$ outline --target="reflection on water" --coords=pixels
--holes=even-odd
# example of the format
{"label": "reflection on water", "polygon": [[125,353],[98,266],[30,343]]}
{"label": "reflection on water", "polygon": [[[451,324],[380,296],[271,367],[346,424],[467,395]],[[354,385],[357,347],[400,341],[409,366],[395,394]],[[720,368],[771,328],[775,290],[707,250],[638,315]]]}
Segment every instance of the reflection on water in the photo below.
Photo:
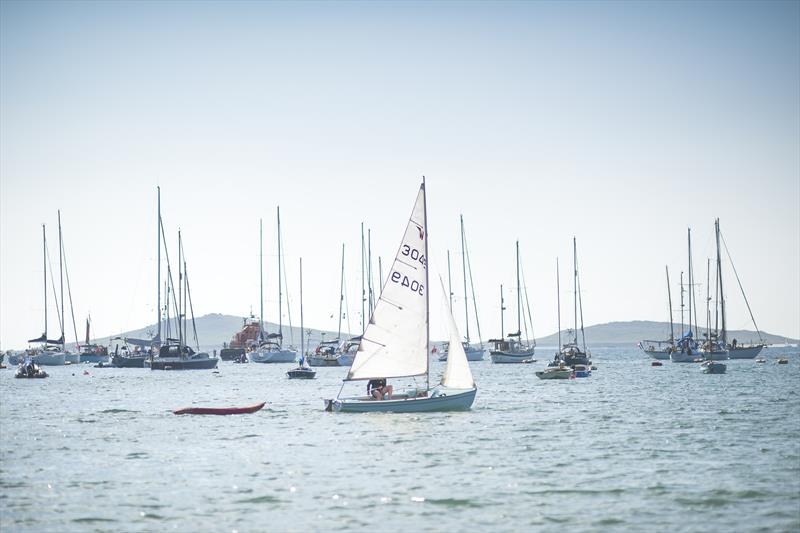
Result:
{"label": "reflection on water", "polygon": [[[346,369],[320,368],[314,381],[288,381],[284,374],[289,365],[238,365],[222,362],[219,371],[163,372],[133,369],[53,368],[47,380],[13,380],[13,369],[0,372],[2,460],[0,471],[0,529],[7,531],[176,531],[351,530],[375,526],[416,530],[526,530],[532,528],[582,530],[797,530],[800,526],[800,355],[790,349],[764,351],[768,364],[731,360],[726,375],[704,375],[696,364],[653,366],[633,347],[595,349],[596,372],[588,379],[540,382],[532,373],[544,365],[493,365],[488,361],[471,363],[479,389],[473,411],[461,413],[347,415],[324,413],[322,398],[336,396]],[[266,400],[269,404],[256,414],[226,417],[173,416],[171,410],[189,405],[247,405]],[[775,365],[774,358],[790,353],[790,365]],[[444,365],[434,360],[432,380]],[[543,361],[550,352],[539,350]]]}

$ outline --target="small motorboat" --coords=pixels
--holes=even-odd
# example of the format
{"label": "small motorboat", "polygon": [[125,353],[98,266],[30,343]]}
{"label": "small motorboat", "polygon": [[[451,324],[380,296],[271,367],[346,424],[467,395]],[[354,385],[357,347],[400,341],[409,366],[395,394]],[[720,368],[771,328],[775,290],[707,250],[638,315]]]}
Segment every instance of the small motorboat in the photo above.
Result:
{"label": "small motorboat", "polygon": [[261,402],[261,403],[245,407],[226,407],[222,408],[202,407],[187,407],[173,411],[174,414],[178,415],[187,414],[210,415],[224,415],[247,414],[256,412],[262,409],[266,402]]}
{"label": "small motorboat", "polygon": [[539,371],[535,372],[536,376],[541,379],[568,379],[573,377],[573,372],[572,368],[565,366],[555,367],[547,366],[543,371]]}
{"label": "small motorboat", "polygon": [[663,364],[662,362],[658,360],[655,360],[651,362],[651,366],[655,367],[659,367],[663,366]]}
{"label": "small motorboat", "polygon": [[782,357],[777,360],[777,364],[788,364],[789,360],[785,357]]}
{"label": "small motorboat", "polygon": [[15,378],[45,378],[49,375],[37,365],[31,358],[27,358],[18,368],[17,372],[15,374]]}
{"label": "small motorboat", "polygon": [[298,367],[287,372],[288,379],[314,379],[317,372],[310,368],[304,367]]}
{"label": "small motorboat", "polygon": [[762,357],[760,357],[754,360],[756,361],[754,362],[759,363],[766,363],[766,359]]}
{"label": "small motorboat", "polygon": [[702,363],[703,373],[708,374],[724,374],[727,368],[726,364],[711,360]]}

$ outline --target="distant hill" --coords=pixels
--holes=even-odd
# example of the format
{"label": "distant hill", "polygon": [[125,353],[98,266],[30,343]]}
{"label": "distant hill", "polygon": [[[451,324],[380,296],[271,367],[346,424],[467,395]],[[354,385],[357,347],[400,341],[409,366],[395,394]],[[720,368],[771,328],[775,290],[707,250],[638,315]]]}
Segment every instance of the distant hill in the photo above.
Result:
{"label": "distant hill", "polygon": [[[669,338],[671,325],[667,322],[641,321],[626,321],[624,322],[613,322],[589,326],[584,328],[587,344],[614,344],[635,343],[641,340],[664,340]],[[758,332],[745,330],[728,331],[728,339],[736,339],[740,342],[759,342]],[[538,345],[558,345],[558,335],[556,333],[551,335],[536,339]],[[761,331],[761,336],[767,344],[784,342],[785,337],[767,333]],[[680,324],[675,329],[675,337],[680,336]],[[562,330],[562,341],[566,331]],[[797,340],[789,339],[790,342],[798,342]],[[699,333],[705,331],[701,327]]]}
{"label": "distant hill", "polygon": [[[195,318],[199,343],[202,350],[220,349],[224,344],[229,342],[234,334],[242,329],[244,319],[240,317],[214,313]],[[113,335],[109,337],[98,338],[94,342],[106,345],[120,342],[109,340],[115,337],[125,337],[147,339],[152,338],[157,332],[157,324],[151,324],[146,327]],[[292,344],[300,347],[300,328],[283,325],[283,340],[285,345]],[[315,346],[324,338],[330,340],[336,338],[336,332],[324,331],[311,329],[310,345]],[[264,322],[266,332],[277,332],[279,325],[268,322]],[[193,340],[192,325],[188,323],[189,338]]]}
{"label": "distant hill", "polygon": [[[669,323],[648,321],[625,321],[594,325],[584,328],[588,345],[603,344],[634,344],[641,340],[659,340],[668,338],[670,329]],[[232,336],[242,328],[244,318],[235,316],[213,313],[196,318],[196,322],[201,349],[206,350],[220,349],[225,343],[230,342]],[[157,328],[155,324],[139,329],[111,336],[130,337],[147,339],[155,335]],[[729,331],[729,339],[735,338],[740,342],[757,342],[759,338],[757,332],[742,330]],[[300,331],[298,327],[291,328],[283,325],[284,344],[300,346]],[[310,345],[315,346],[324,338],[330,340],[336,337],[336,332],[311,329]],[[545,337],[536,337],[537,345],[557,345],[558,337],[555,333]],[[762,332],[762,338],[768,343],[781,343],[785,341],[785,337]],[[267,322],[265,326],[268,332],[275,332],[279,327],[275,324]],[[107,336],[96,340],[102,344],[113,344]],[[675,335],[679,335],[679,325],[675,330]],[[562,341],[566,333],[565,329],[562,333]],[[789,342],[797,343],[797,340],[789,339]],[[188,325],[191,339],[191,324]]]}

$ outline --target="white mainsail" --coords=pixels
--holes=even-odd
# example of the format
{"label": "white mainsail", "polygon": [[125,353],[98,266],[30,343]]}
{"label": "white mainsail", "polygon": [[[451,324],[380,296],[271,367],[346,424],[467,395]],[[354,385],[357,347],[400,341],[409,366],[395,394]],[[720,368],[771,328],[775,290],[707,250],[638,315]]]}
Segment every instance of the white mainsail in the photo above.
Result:
{"label": "white mainsail", "polygon": [[358,350],[346,380],[356,380],[424,375],[428,373],[428,302],[426,242],[427,234],[425,208],[425,187],[422,183],[402,241],[378,301],[360,342]]}
{"label": "white mainsail", "polygon": [[[456,389],[470,389],[475,387],[475,384],[456,324],[449,306],[445,306],[446,321],[448,325],[449,335],[449,341],[448,356],[445,370],[441,380],[441,385],[445,387]],[[445,294],[443,283],[442,284],[442,293]]]}

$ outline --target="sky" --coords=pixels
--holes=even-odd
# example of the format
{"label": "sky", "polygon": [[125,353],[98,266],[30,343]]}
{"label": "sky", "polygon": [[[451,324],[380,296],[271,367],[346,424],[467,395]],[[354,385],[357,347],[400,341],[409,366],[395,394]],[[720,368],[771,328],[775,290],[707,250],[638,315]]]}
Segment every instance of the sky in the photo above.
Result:
{"label": "sky", "polygon": [[[0,13],[0,348],[20,348],[43,331],[42,224],[46,224],[50,260],[58,276],[57,213],[60,209],[74,311],[80,325],[90,313],[98,337],[156,322],[156,187],[161,187],[162,212],[171,261],[177,258],[177,230],[183,235],[195,315],[259,313],[259,219],[264,219],[264,319],[278,321],[276,207],[280,205],[292,323],[299,323],[299,260],[302,256],[305,327],[337,329],[342,243],[351,332],[359,331],[361,222],[370,229],[374,276],[380,256],[385,275],[399,244],[423,174],[427,180],[431,276],[447,278],[447,250],[451,257],[457,323],[464,328],[459,217],[463,213],[483,340],[500,335],[500,284],[504,286],[506,325],[516,322],[515,240],[520,240],[521,261],[537,337],[557,331],[556,257],[560,263],[563,327],[571,323],[572,236],[577,239],[584,319],[587,325],[619,320],[669,320],[665,266],[669,266],[674,310],[678,321],[680,271],[688,271],[686,232],[691,226],[698,302],[706,295],[706,259],[715,255],[713,224],[717,218],[759,327],[771,333],[800,338],[800,2],[86,2],[1,2]],[[753,328],[726,256],[722,269],[731,329]],[[441,296],[432,292],[432,336],[442,335]],[[59,329],[49,286],[49,335]]]}

